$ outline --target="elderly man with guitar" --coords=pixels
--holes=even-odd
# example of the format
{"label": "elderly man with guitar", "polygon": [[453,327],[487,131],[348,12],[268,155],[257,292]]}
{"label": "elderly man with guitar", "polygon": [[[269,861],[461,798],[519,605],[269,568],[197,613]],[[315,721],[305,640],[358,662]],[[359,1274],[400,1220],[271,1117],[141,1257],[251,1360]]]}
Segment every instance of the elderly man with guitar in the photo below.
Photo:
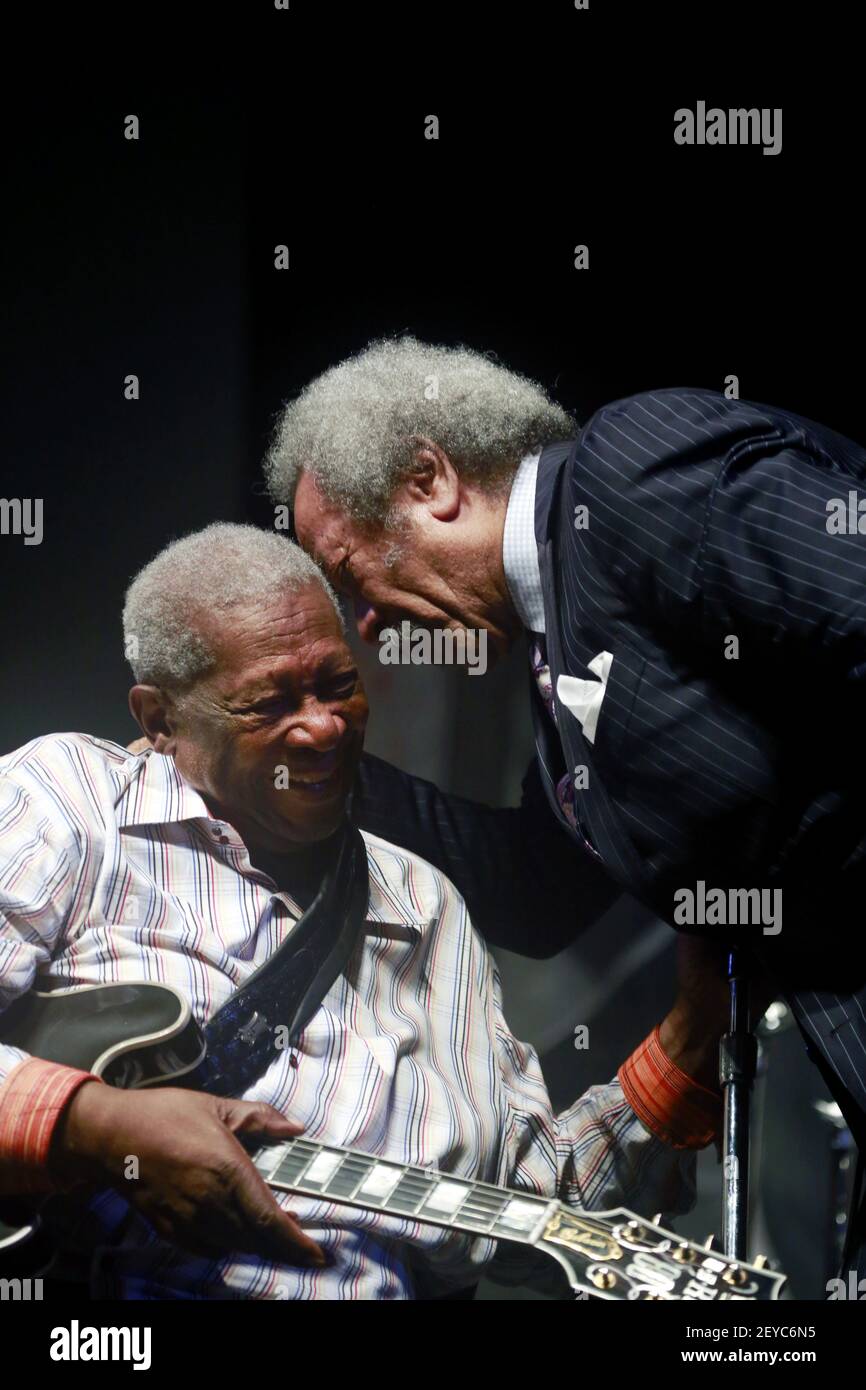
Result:
{"label": "elderly man with guitar", "polygon": [[[368,709],[331,589],[309,557],[284,538],[247,527],[216,525],[174,543],[147,565],[129,588],[124,615],[126,649],[136,677],[129,704],[149,744],[143,754],[79,733],[40,737],[0,761],[0,1193],[37,1200],[59,1250],[86,1255],[93,1297],[393,1299],[456,1295],[488,1268],[514,1281],[543,1253],[552,1254],[568,1286],[612,1298],[753,1298],[773,1295],[779,1278],[699,1249],[646,1219],[652,1211],[683,1212],[692,1201],[695,1151],[715,1137],[720,1103],[712,1083],[718,1037],[724,1026],[724,989],[688,975],[668,1016],[609,1083],[594,1087],[562,1114],[553,1113],[535,1053],[507,1030],[494,964],[452,883],[418,856],[355,828],[348,814]],[[7,1225],[7,1250],[20,1245]]]}

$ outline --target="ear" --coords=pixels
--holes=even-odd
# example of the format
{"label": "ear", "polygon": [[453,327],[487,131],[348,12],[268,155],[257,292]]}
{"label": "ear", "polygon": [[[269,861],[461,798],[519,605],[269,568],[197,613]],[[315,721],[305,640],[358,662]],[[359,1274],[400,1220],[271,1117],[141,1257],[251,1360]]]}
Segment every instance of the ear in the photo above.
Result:
{"label": "ear", "polygon": [[414,441],[415,447],[414,468],[400,490],[406,500],[426,508],[435,519],[441,521],[452,521],[459,515],[462,499],[460,477],[446,452],[435,442],[424,436],[417,436]]}
{"label": "ear", "polygon": [[129,691],[129,709],[155,751],[169,755],[174,753],[176,746],[176,714],[170,697],[158,687],[138,684]]}

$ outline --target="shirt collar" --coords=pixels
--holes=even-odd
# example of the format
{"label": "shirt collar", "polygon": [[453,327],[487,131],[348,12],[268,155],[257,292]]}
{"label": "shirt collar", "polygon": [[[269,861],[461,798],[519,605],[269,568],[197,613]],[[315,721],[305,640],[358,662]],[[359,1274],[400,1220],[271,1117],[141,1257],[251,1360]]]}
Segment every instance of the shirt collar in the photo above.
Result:
{"label": "shirt collar", "polygon": [[509,497],[503,537],[503,565],[507,584],[517,613],[526,629],[537,633],[546,633],[541,576],[535,532],[535,498],[537,474],[541,451],[523,458],[516,473]]}
{"label": "shirt collar", "polygon": [[[130,758],[130,763],[119,772],[123,786],[115,805],[118,827],[155,825],[201,819],[211,822],[213,818],[202,797],[181,775],[172,757],[157,753],[151,749]],[[415,908],[409,899],[409,887],[405,871],[401,871],[401,861],[407,862],[398,850],[386,856],[384,841],[379,852],[377,839],[362,832],[367,851],[369,872],[369,894],[367,920],[378,925],[406,927],[420,937],[430,920]]]}
{"label": "shirt collar", "polygon": [[118,827],[138,825],[162,824],[200,818],[213,819],[202,797],[180,774],[172,757],[157,753],[152,749],[131,757],[129,765],[120,770],[123,787],[115,806]]}

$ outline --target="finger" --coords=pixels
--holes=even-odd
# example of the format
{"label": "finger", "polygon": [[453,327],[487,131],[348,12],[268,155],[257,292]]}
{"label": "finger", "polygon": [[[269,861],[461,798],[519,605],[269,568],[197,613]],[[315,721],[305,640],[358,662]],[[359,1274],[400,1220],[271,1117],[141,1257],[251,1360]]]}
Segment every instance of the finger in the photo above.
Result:
{"label": "finger", "polygon": [[285,1264],[307,1268],[323,1268],[329,1263],[322,1248],[306,1234],[298,1224],[281,1212],[275,1219],[267,1224],[260,1222],[253,1225],[246,1223],[232,1244],[239,1250],[276,1264]]}
{"label": "finger", "polygon": [[237,1194],[244,1224],[256,1230],[256,1253],[263,1257],[281,1262],[323,1267],[327,1262],[324,1250],[303,1231],[296,1218],[282,1208],[256,1170],[252,1169],[249,1180]]}
{"label": "finger", "polygon": [[305,1267],[324,1268],[329,1263],[327,1255],[320,1245],[304,1231],[297,1220],[278,1206],[278,1215],[273,1230],[273,1244],[269,1240],[268,1258]]}
{"label": "finger", "polygon": [[276,1138],[288,1138],[297,1136],[304,1132],[304,1126],[284,1116],[274,1107],[264,1102],[249,1102],[235,1101],[227,1103],[221,1114],[222,1120],[234,1135],[251,1135],[256,1134]]}

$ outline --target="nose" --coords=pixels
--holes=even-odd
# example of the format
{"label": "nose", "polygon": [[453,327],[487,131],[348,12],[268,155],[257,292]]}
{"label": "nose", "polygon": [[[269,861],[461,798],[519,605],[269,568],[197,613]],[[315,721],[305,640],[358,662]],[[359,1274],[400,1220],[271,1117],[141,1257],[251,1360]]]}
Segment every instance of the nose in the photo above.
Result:
{"label": "nose", "polygon": [[377,641],[378,633],[381,623],[380,617],[374,605],[359,597],[354,600],[354,611],[357,630],[362,640],[366,643],[373,644]]}
{"label": "nose", "polygon": [[305,749],[318,754],[325,754],[338,749],[345,736],[348,725],[342,714],[317,700],[313,700],[306,704],[287,737],[287,741],[293,749]]}

